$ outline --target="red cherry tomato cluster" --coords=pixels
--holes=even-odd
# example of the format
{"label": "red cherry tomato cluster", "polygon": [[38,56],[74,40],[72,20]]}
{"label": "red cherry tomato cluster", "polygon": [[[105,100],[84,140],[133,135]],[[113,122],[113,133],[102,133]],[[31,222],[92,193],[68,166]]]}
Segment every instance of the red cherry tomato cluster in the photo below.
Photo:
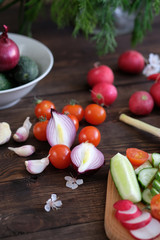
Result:
{"label": "red cherry tomato cluster", "polygon": [[[67,115],[73,122],[77,131],[78,131],[80,122],[83,119],[88,123],[92,125],[98,125],[104,122],[107,116],[105,109],[101,106],[95,103],[87,105],[85,109],[79,104],[72,100],[70,104],[65,105],[62,110],[62,113]],[[48,122],[51,117],[51,108],[55,109],[55,104],[48,100],[43,100],[38,102],[34,109],[35,115],[39,120],[33,127],[33,133],[36,139],[40,141],[47,141],[46,130]],[[70,157],[71,151],[66,145],[58,144],[50,148],[49,153],[49,159],[53,166],[59,169],[63,169],[68,167],[70,165],[71,161]],[[100,132],[97,127],[88,125],[90,126],[83,127],[78,134],[78,139],[79,143],[85,142],[89,142],[96,146],[100,143],[101,137]]]}

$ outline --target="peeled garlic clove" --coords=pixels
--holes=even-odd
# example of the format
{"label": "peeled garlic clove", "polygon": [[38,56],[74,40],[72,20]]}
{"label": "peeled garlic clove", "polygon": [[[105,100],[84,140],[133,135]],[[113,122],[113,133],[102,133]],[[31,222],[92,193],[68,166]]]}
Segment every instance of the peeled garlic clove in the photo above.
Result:
{"label": "peeled garlic clove", "polygon": [[14,151],[17,155],[25,157],[27,157],[31,155],[35,152],[35,147],[31,145],[26,145],[19,147],[15,148],[11,147],[8,147],[9,150]]}
{"label": "peeled garlic clove", "polygon": [[26,170],[30,173],[33,174],[38,174],[44,171],[44,169],[48,166],[49,162],[49,160],[48,156],[45,158],[43,158],[39,160],[40,159],[36,160],[33,160],[25,161]]}
{"label": "peeled garlic clove", "polygon": [[21,126],[21,127],[17,129],[16,133],[13,135],[13,139],[18,142],[22,142],[26,141],[29,136],[29,132],[32,125],[32,124],[29,119],[31,118],[29,117],[27,117],[23,124],[23,126]]}
{"label": "peeled garlic clove", "polygon": [[4,144],[10,140],[12,132],[11,133],[10,125],[9,124],[5,122],[1,122],[0,125],[0,145]]}

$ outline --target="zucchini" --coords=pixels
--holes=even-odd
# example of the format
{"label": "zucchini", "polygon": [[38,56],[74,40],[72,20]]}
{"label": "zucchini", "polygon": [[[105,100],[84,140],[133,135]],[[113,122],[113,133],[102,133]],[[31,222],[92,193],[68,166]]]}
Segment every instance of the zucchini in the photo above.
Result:
{"label": "zucchini", "polygon": [[157,168],[153,168],[149,167],[150,168],[145,168],[141,170],[140,171],[138,175],[138,180],[140,183],[140,184],[143,188],[147,188],[154,178],[156,173],[157,173],[158,169]]}
{"label": "zucchini", "polygon": [[154,167],[158,167],[160,163],[160,154],[158,153],[153,153],[152,156],[152,163]]}
{"label": "zucchini", "polygon": [[152,185],[160,194],[160,182],[156,179],[155,178],[152,184]]}
{"label": "zucchini", "polygon": [[150,189],[148,188],[147,188],[143,190],[142,195],[142,201],[146,204],[150,204],[151,202],[151,200],[153,196],[151,193]]}
{"label": "zucchini", "polygon": [[150,191],[151,191],[152,196],[154,196],[160,193],[153,187],[152,187]]}
{"label": "zucchini", "polygon": [[140,202],[142,197],[141,194],[140,187],[138,183],[134,169],[127,157],[119,153],[118,153],[113,157],[111,159],[111,165],[110,163],[111,174],[116,187],[122,199],[127,199],[133,202]]}
{"label": "zucchini", "polygon": [[151,165],[150,161],[146,160],[148,161],[145,162],[135,169],[135,172],[137,176],[141,169],[142,170],[143,168],[152,167],[152,163]]}

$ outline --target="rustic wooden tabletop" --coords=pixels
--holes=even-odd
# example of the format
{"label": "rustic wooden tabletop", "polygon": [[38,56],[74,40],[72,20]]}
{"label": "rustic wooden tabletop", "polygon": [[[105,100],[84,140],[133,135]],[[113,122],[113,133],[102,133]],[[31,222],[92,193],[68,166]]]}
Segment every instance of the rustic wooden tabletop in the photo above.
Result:
{"label": "rustic wooden tabletop", "polygon": [[[135,76],[122,73],[118,70],[117,63],[118,57],[124,50],[131,49],[130,40],[130,35],[124,35],[117,38],[118,46],[115,52],[98,58],[94,44],[82,36],[75,38],[72,37],[72,28],[67,28],[63,30],[58,30],[49,17],[42,17],[33,24],[33,37],[48,46],[52,52],[54,57],[54,65],[50,73],[26,96],[16,105],[8,109],[0,110],[0,122],[4,121],[9,123],[14,133],[28,115],[33,125],[37,120],[34,114],[34,109],[35,105],[34,96],[53,101],[58,111],[61,112],[64,105],[68,103],[72,99],[76,99],[84,108],[91,102],[90,90],[86,81],[86,76],[88,71],[96,61],[109,66],[113,69],[115,76],[115,81],[114,83],[118,90],[118,98],[110,107],[106,108],[107,118],[105,122],[97,127],[101,133],[101,141],[97,148],[105,155],[106,165],[93,175],[83,176],[84,184],[73,190],[66,187],[64,177],[70,174],[70,169],[62,170],[55,169],[51,164],[46,168],[44,172],[38,175],[31,175],[26,171],[24,163],[25,159],[40,159],[47,155],[50,148],[48,142],[40,142],[34,138],[32,130],[26,144],[31,144],[36,147],[36,151],[33,156],[26,158],[17,156],[12,152],[8,150],[9,146],[15,147],[19,145],[12,139],[4,145],[0,146],[0,239],[6,239],[27,240],[32,239],[37,240],[52,239],[56,240],[63,239],[103,240],[108,239],[105,233],[104,226],[104,217],[106,196],[107,180],[110,162],[110,158],[118,152],[124,154],[127,147],[136,147],[149,152],[159,152],[159,142],[158,138],[129,126],[119,121],[119,113],[124,112],[131,116],[133,116],[128,109],[128,100],[132,93],[138,90],[143,90],[148,91],[153,83],[149,81],[141,74]],[[149,32],[142,43],[137,45],[136,50],[140,51],[147,59],[149,53],[155,53],[160,54],[160,31],[159,24],[160,18],[157,18],[153,25],[153,30]],[[16,11],[11,11],[7,13],[0,13],[0,27],[4,24],[8,25],[11,32],[15,32],[17,22]],[[46,212],[44,209],[45,202],[49,199],[52,193],[56,193],[63,204],[61,210]],[[151,114],[147,116],[137,118],[154,125],[160,127],[160,111],[156,106]],[[78,131],[88,124],[83,120]],[[78,132],[74,145],[78,145]]]}

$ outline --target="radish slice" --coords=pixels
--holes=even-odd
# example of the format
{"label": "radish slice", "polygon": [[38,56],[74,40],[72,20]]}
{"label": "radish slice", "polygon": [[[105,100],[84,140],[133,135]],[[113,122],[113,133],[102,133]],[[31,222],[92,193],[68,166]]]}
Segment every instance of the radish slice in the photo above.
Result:
{"label": "radish slice", "polygon": [[127,228],[128,229],[132,230],[141,228],[145,226],[150,223],[150,222],[152,219],[152,217],[150,213],[148,212],[141,212],[143,213],[139,216],[133,219],[123,222],[122,221],[123,226]]}
{"label": "radish slice", "polygon": [[129,210],[133,204],[133,202],[129,200],[123,199],[125,200],[120,200],[114,203],[113,207],[118,210],[123,211]]}
{"label": "radish slice", "polygon": [[156,238],[160,233],[160,223],[157,219],[153,218],[152,219],[149,224],[148,224],[144,227],[134,230],[130,230],[131,235],[135,238],[141,240],[148,240]]}
{"label": "radish slice", "polygon": [[137,217],[141,215],[142,213],[140,209],[134,204],[129,208],[131,209],[124,211],[117,210],[117,212],[115,214],[116,218],[120,221],[123,222],[121,221],[126,221]]}

